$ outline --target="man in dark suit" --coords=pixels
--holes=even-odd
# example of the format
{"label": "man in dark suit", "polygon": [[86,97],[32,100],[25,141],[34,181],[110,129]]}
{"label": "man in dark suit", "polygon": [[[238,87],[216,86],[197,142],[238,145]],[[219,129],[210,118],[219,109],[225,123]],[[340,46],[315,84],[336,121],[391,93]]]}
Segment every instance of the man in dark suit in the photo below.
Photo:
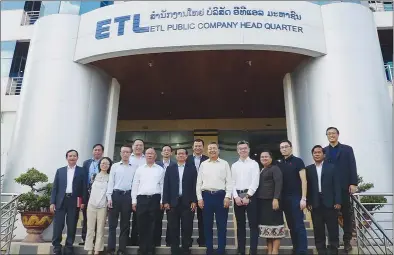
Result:
{"label": "man in dark suit", "polygon": [[[197,205],[196,189],[197,171],[194,164],[186,164],[187,153],[187,149],[178,149],[176,153],[177,164],[169,166],[166,171],[163,190],[163,202],[164,206],[168,211],[167,218],[168,216],[168,224],[167,229],[170,229],[171,245],[171,254],[190,254],[189,246],[190,246],[193,229],[193,223],[194,215]],[[182,247],[182,253],[179,249],[180,239],[179,232],[180,234],[180,227],[181,225]]]}
{"label": "man in dark suit", "polygon": [[[92,181],[94,175],[98,174],[99,170],[98,167],[98,163],[103,156],[104,148],[105,147],[101,144],[95,144],[93,147],[93,157],[83,162],[83,168],[85,172],[86,177],[85,175],[88,191],[88,195],[87,200],[89,200]],[[85,243],[86,236],[87,230],[87,207],[85,207],[82,211],[83,216],[82,227],[82,242],[78,244],[80,245],[84,245]],[[77,218],[80,215],[78,214]]]}
{"label": "man in dark suit", "polygon": [[352,236],[352,210],[350,202],[350,194],[356,193],[358,182],[356,162],[354,154],[352,147],[338,142],[339,132],[337,128],[333,127],[329,127],[326,131],[327,138],[330,144],[324,148],[326,155],[326,161],[335,165],[337,171],[340,179],[341,187],[342,205],[341,210],[343,218],[343,227],[344,233],[343,238],[345,252],[351,251],[352,247],[350,243]]}
{"label": "man in dark suit", "polygon": [[[193,145],[193,155],[189,155],[187,159],[186,164],[191,164],[195,165],[198,174],[198,172],[199,168],[202,162],[210,158],[206,157],[208,156],[203,155],[204,147],[204,141],[200,139],[195,139]],[[203,213],[201,208],[197,206],[197,210],[198,228],[199,236],[197,240],[197,242],[201,248],[206,246],[205,241],[204,227],[203,220]],[[193,241],[194,240],[191,240],[191,245]]]}
{"label": "man in dark suit", "polygon": [[339,238],[338,215],[338,211],[341,207],[341,192],[340,181],[334,165],[324,161],[325,156],[323,148],[319,145],[317,145],[312,148],[312,153],[315,163],[306,167],[307,173],[308,195],[307,193],[308,208],[311,212],[314,229],[315,245],[319,255],[327,254],[325,227],[327,227],[329,239],[329,250],[330,254],[338,254]]}
{"label": "man in dark suit", "polygon": [[50,212],[55,213],[52,242],[55,254],[62,254],[61,248],[62,234],[65,223],[65,218],[66,216],[67,236],[65,246],[66,250],[65,251],[66,254],[73,254],[73,245],[75,238],[77,221],[78,207],[78,200],[81,199],[80,209],[83,209],[87,203],[87,192],[85,174],[83,168],[76,165],[78,158],[78,152],[75,150],[69,150],[66,154],[66,158],[68,162],[68,165],[57,170],[55,175],[51,197]]}
{"label": "man in dark suit", "polygon": [[[163,159],[155,162],[165,170],[170,166],[174,165],[178,165],[177,164],[174,160],[171,160],[172,152],[172,147],[168,145],[163,145],[161,154]],[[163,208],[159,214],[156,215],[159,217],[157,217],[155,225],[154,238],[155,245],[156,247],[161,246],[161,245],[162,223],[165,209]],[[171,240],[169,234],[170,236],[170,231],[168,227],[167,226],[166,233],[166,246],[170,248],[170,242]],[[168,212],[166,209],[167,217],[167,222],[168,220]]]}

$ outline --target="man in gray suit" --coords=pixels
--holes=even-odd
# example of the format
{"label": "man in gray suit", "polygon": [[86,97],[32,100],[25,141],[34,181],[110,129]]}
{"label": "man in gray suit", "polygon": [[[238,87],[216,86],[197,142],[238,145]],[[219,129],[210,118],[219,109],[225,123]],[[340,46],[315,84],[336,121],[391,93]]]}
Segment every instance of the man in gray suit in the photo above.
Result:
{"label": "man in gray suit", "polygon": [[[77,215],[79,210],[78,206],[83,209],[87,203],[87,192],[85,174],[83,168],[76,165],[78,158],[78,152],[75,150],[69,150],[66,154],[68,165],[64,167],[57,169],[54,180],[52,189],[50,211],[55,214],[53,231],[52,244],[54,248],[54,254],[62,254],[62,248],[61,244],[62,238],[62,233],[66,221],[67,229],[67,236],[65,244],[65,254],[74,254],[73,245],[75,238],[77,219]],[[80,205],[77,204],[80,199]]]}

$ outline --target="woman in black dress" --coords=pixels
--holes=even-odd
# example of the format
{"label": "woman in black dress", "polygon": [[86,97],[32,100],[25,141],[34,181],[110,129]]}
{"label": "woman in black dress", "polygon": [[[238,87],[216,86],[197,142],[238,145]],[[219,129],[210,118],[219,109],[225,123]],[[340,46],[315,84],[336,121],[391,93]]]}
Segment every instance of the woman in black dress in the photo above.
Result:
{"label": "woman in black dress", "polygon": [[263,151],[260,155],[260,160],[263,165],[263,168],[260,173],[260,178],[259,187],[256,193],[257,195],[258,214],[259,220],[260,237],[267,238],[267,244],[268,254],[279,254],[280,239],[285,237],[285,230],[284,226],[283,213],[279,206],[279,201],[281,194],[283,180],[282,179],[282,173],[278,166],[272,165],[272,153],[268,151]]}

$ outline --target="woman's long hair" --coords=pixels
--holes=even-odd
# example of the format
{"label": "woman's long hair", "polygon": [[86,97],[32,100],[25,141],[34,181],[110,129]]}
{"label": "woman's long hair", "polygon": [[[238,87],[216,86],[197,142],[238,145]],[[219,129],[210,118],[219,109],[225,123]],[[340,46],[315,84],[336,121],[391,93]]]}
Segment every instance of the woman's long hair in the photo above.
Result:
{"label": "woman's long hair", "polygon": [[108,167],[107,173],[109,174],[113,163],[111,159],[108,157],[103,157],[98,163],[99,172],[101,172],[101,164],[102,160],[106,159],[107,161],[108,159],[109,165],[109,169]]}

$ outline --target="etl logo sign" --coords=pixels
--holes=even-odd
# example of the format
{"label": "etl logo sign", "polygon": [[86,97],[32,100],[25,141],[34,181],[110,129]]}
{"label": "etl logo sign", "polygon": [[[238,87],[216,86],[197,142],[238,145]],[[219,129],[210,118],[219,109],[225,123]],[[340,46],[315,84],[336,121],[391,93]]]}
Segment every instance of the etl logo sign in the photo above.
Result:
{"label": "etl logo sign", "polygon": [[[124,31],[126,22],[130,21],[131,17],[131,15],[125,15],[127,16],[122,16],[114,18],[112,22],[112,19],[108,19],[100,21],[97,22],[96,29],[95,37],[98,41],[99,40],[111,37],[110,36],[110,27],[111,23],[119,23],[118,24],[118,28],[117,35],[120,36],[124,35]],[[140,27],[140,14],[134,14],[133,17],[133,32],[136,33],[144,33],[149,32],[149,27]]]}

